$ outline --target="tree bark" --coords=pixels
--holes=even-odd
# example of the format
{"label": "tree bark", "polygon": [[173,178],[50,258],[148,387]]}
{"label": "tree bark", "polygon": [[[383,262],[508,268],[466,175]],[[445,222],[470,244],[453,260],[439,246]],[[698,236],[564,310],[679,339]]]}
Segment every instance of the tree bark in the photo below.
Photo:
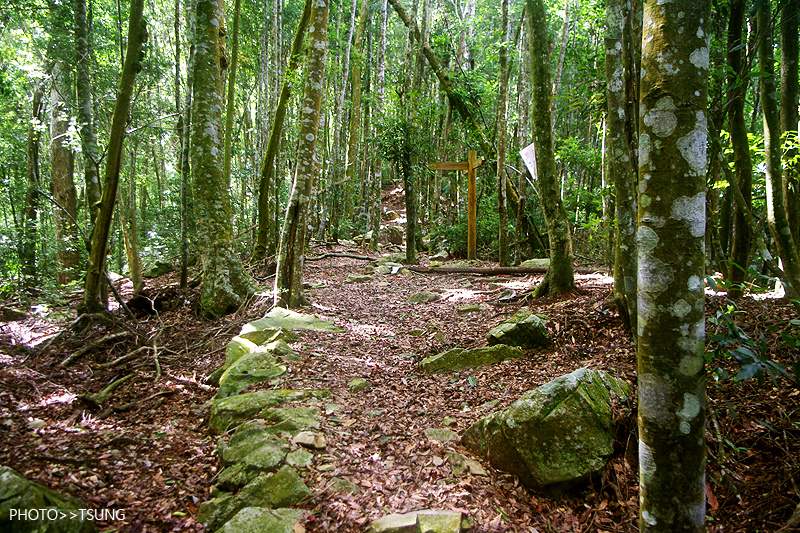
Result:
{"label": "tree bark", "polygon": [[780,110],[781,130],[784,137],[790,146],[785,150],[782,180],[784,199],[789,227],[795,244],[800,246],[800,190],[800,165],[795,160],[798,155],[798,131],[800,92],[800,77],[798,73],[798,63],[800,32],[798,18],[800,18],[800,0],[787,0],[784,4],[781,20],[781,30],[780,47],[781,51]]}
{"label": "tree bark", "polygon": [[759,35],[758,46],[759,68],[764,75],[759,77],[760,90],[763,119],[767,206],[767,223],[775,241],[779,256],[783,263],[783,270],[795,288],[800,287],[800,260],[797,248],[788,223],[786,207],[784,201],[784,189],[782,184],[781,159],[782,155],[780,118],[778,107],[778,90],[774,67],[772,14],[770,4],[762,1],[757,14]]}
{"label": "tree bark", "polygon": [[527,31],[533,81],[532,93],[533,111],[533,135],[536,148],[537,176],[539,194],[549,236],[551,266],[543,281],[533,294],[536,296],[568,292],[574,289],[573,258],[571,233],[567,216],[561,197],[552,138],[552,88],[550,70],[550,47],[547,32],[547,22],[546,11],[543,0],[526,0],[528,19]]}
{"label": "tree bark", "polygon": [[36,288],[38,275],[36,260],[37,232],[38,234],[37,221],[39,204],[40,170],[39,154],[40,150],[40,133],[37,127],[42,121],[44,86],[43,79],[36,79],[34,83],[31,112],[31,117],[27,132],[27,184],[25,208],[25,225],[23,238],[21,260],[22,266],[23,284],[26,289]]}
{"label": "tree bark", "polygon": [[742,297],[741,285],[745,280],[750,245],[752,237],[745,220],[745,210],[752,210],[752,194],[753,168],[744,113],[746,83],[744,82],[745,52],[743,32],[745,14],[747,9],[746,0],[732,0],[730,6],[730,15],[728,31],[728,73],[729,129],[734,158],[735,178],[746,202],[744,206],[737,202],[734,217],[733,239],[731,247],[728,281],[736,286],[727,294],[732,298]]}
{"label": "tree bark", "polygon": [[224,139],[224,165],[223,172],[229,182],[231,178],[231,161],[232,137],[234,126],[234,116],[236,111],[235,100],[235,89],[239,50],[239,26],[241,7],[241,0],[235,0],[233,18],[233,25],[232,46],[230,64],[230,68],[228,76],[228,86],[226,108],[226,115]]}
{"label": "tree bark", "polygon": [[499,228],[498,241],[498,258],[500,267],[506,267],[510,265],[510,260],[508,246],[508,209],[506,191],[507,187],[505,162],[506,156],[507,128],[507,101],[509,70],[508,65],[508,50],[506,44],[509,37],[508,10],[508,0],[502,0],[501,7],[501,36],[502,42],[499,49],[499,79],[496,121],[497,127],[497,164],[496,168],[498,208],[498,224]]}
{"label": "tree bark", "polygon": [[666,4],[656,0],[645,0],[641,91],[640,96],[640,178],[638,208],[638,361],[640,500],[640,532],[705,532],[705,379],[704,375],[705,305],[704,284],[705,186],[707,129],[706,105],[709,65],[710,1],[680,0]]}
{"label": "tree bark", "polygon": [[89,46],[89,30],[87,22],[87,11],[86,0],[75,0],[74,6],[75,12],[76,71],[76,91],[78,103],[78,119],[82,144],[84,179],[86,191],[86,202],[91,222],[94,223],[101,193],[99,178],[99,156],[92,112],[91,79],[89,65],[91,57]]}
{"label": "tree bark", "polygon": [[146,25],[142,16],[144,0],[131,0],[130,9],[127,48],[113,115],[107,151],[103,191],[92,237],[92,242],[85,281],[84,300],[78,311],[82,313],[94,313],[106,310],[107,304],[105,298],[101,299],[101,286],[104,280],[105,260],[114,207],[116,201],[126,124],[129,116],[130,106],[137,72],[141,69],[142,49],[147,37]]}
{"label": "tree bark", "polygon": [[302,114],[293,187],[291,193],[282,230],[274,290],[274,302],[276,306],[289,307],[297,307],[305,301],[302,292],[303,257],[305,244],[307,210],[314,184],[319,175],[320,162],[316,152],[324,87],[324,76],[328,43],[327,34],[329,4],[327,0],[316,0],[312,12],[308,41],[309,49],[304,97],[302,103]]}
{"label": "tree bark", "polygon": [[278,243],[268,238],[272,234],[273,210],[277,210],[277,202],[270,202],[271,193],[275,189],[274,184],[276,174],[275,169],[275,162],[281,141],[286,109],[291,93],[292,87],[291,83],[299,64],[303,41],[311,15],[312,5],[311,0],[306,0],[303,12],[296,31],[290,54],[287,71],[275,113],[260,177],[258,191],[258,228],[256,249],[250,261],[257,261],[275,253]]}
{"label": "tree bark", "polygon": [[637,330],[637,267],[635,235],[636,223],[635,213],[637,198],[636,192],[637,172],[634,163],[632,140],[635,129],[628,105],[628,89],[633,77],[632,66],[626,59],[625,34],[630,28],[631,7],[630,0],[606,0],[606,36],[605,40],[606,62],[607,131],[606,152],[608,179],[616,191],[615,206],[616,215],[614,277],[614,297],[635,341]]}
{"label": "tree bark", "polygon": [[135,146],[130,152],[130,167],[128,189],[127,194],[123,194],[121,221],[126,255],[128,263],[129,275],[133,285],[134,294],[140,293],[143,287],[142,263],[139,248],[136,200],[136,151]]}
{"label": "tree bark", "polygon": [[77,223],[77,195],[74,182],[74,156],[67,139],[69,123],[69,96],[71,92],[70,74],[65,61],[56,56],[52,70],[52,81],[50,95],[50,193],[59,206],[53,212],[55,231],[56,260],[57,264],[56,280],[60,287],[79,278],[80,250]]}
{"label": "tree bark", "polygon": [[223,171],[224,146],[221,129],[222,125],[224,53],[224,11],[222,3],[215,0],[198,0],[196,9],[193,122],[192,127],[192,172],[197,230],[203,273],[201,292],[201,304],[205,313],[211,316],[221,316],[235,311],[255,292],[256,286],[243,267],[235,249],[231,214],[230,183]]}

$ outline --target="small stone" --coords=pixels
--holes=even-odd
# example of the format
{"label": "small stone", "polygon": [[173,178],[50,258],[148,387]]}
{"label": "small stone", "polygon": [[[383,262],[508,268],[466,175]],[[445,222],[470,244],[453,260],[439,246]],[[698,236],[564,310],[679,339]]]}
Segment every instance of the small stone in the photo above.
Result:
{"label": "small stone", "polygon": [[461,315],[484,311],[487,308],[483,305],[477,304],[469,304],[471,305],[466,305],[458,308],[457,312]]}
{"label": "small stone", "polygon": [[408,298],[408,303],[429,303],[437,301],[441,299],[441,295],[428,291],[421,291],[413,295]]}
{"label": "small stone", "polygon": [[301,448],[293,451],[286,455],[286,463],[292,466],[303,467],[307,467],[313,464],[314,459],[314,455],[306,450]]}
{"label": "small stone", "polygon": [[351,274],[346,278],[345,283],[362,283],[374,280],[374,276],[366,274]]}
{"label": "small stone", "polygon": [[358,486],[348,480],[336,477],[332,477],[329,483],[329,487],[333,492],[345,494],[356,494],[361,490]]}
{"label": "small stone", "polygon": [[318,467],[317,466],[317,470],[321,472],[329,472],[335,470],[335,465],[331,464],[325,464]]}
{"label": "small stone", "polygon": [[355,378],[348,383],[348,387],[351,393],[359,392],[366,389],[370,388],[373,384],[371,382],[365,379],[359,378]]}
{"label": "small stone", "polygon": [[451,430],[443,428],[429,428],[424,431],[425,436],[431,440],[436,441],[442,442],[446,442],[457,441],[459,437],[457,433]]}
{"label": "small stone", "polygon": [[445,417],[444,417],[442,421],[442,425],[448,427],[454,426],[457,424],[457,420],[451,417],[447,416]]}
{"label": "small stone", "polygon": [[325,438],[321,434],[308,431],[302,431],[295,436],[291,441],[295,444],[314,449],[325,449],[327,445]]}

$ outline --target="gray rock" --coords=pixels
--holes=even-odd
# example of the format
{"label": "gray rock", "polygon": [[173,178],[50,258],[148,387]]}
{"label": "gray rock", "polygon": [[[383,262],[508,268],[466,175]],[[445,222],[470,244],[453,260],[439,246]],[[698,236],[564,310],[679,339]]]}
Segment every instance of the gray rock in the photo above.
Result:
{"label": "gray rock", "polygon": [[301,448],[293,451],[286,455],[286,463],[291,466],[302,467],[307,467],[313,464],[314,460],[314,454],[306,450]]}
{"label": "gray rock", "polygon": [[442,510],[423,510],[402,514],[392,514],[370,523],[369,533],[458,533],[470,527],[469,521],[462,518],[461,512]]}
{"label": "gray rock", "polygon": [[257,320],[246,325],[242,329],[242,333],[248,333],[252,331],[267,329],[302,330],[309,330],[338,333],[345,331],[336,326],[330,321],[322,320],[316,317],[277,307],[271,310],[264,318]]}
{"label": "gray rock", "polygon": [[478,304],[471,304],[463,306],[458,308],[457,312],[461,315],[467,314],[484,311],[486,308],[486,306]]}
{"label": "gray rock", "polygon": [[549,268],[550,264],[550,258],[540,258],[538,259],[530,259],[523,262],[518,266],[525,268],[538,268],[542,267]]}
{"label": "gray rock", "polygon": [[449,429],[443,428],[429,428],[424,431],[425,436],[431,440],[436,441],[442,442],[446,442],[457,441],[459,437],[457,433]]}
{"label": "gray rock", "polygon": [[541,319],[528,309],[522,309],[513,316],[490,331],[487,336],[489,345],[503,344],[531,349],[547,347],[552,341],[550,334]]}
{"label": "gray rock", "polygon": [[145,267],[142,272],[142,276],[148,278],[155,278],[163,275],[173,271],[175,267],[170,263],[162,261],[156,261],[156,262]]}
{"label": "gray rock", "polygon": [[222,434],[230,428],[238,425],[245,419],[251,419],[266,409],[279,406],[287,403],[305,400],[310,398],[321,399],[328,397],[330,393],[326,390],[268,390],[236,395],[226,398],[213,400],[209,421],[209,427],[212,434]]}
{"label": "gray rock", "polygon": [[408,303],[429,303],[437,301],[441,299],[441,295],[439,294],[428,291],[421,291],[417,293],[412,295],[408,299]]}
{"label": "gray rock", "polygon": [[391,221],[395,220],[399,218],[399,214],[392,210],[390,210],[385,213],[383,218],[387,221]]}
{"label": "gray rock", "polygon": [[357,494],[360,490],[359,486],[355,484],[348,480],[336,477],[332,477],[330,481],[330,490],[336,493],[345,494]]}
{"label": "gray rock", "polygon": [[299,445],[310,448],[319,450],[324,449],[327,447],[326,439],[321,434],[309,431],[303,431],[296,434],[292,440],[293,443]]}
{"label": "gray rock", "polygon": [[431,256],[428,258],[432,261],[447,261],[450,257],[450,255],[447,250],[442,249],[442,250]]}
{"label": "gray rock", "polygon": [[263,420],[252,420],[238,427],[231,437],[228,445],[220,444],[218,451],[223,465],[226,466],[243,461],[251,453],[264,447],[275,449],[277,453],[282,452],[281,460],[288,450],[283,450],[287,445],[281,443],[271,429],[275,425]]}
{"label": "gray rock", "polygon": [[295,525],[300,523],[308,515],[308,511],[296,509],[283,509],[269,510],[259,507],[246,507],[234,515],[217,533],[293,533]]}
{"label": "gray rock", "polygon": [[613,450],[614,431],[611,410],[612,395],[625,398],[630,392],[627,383],[600,371],[583,368],[558,378],[524,395],[506,409],[488,415],[471,426],[462,437],[462,444],[471,452],[489,461],[494,467],[517,475],[526,486],[536,489],[561,490],[584,480],[604,467]]}
{"label": "gray rock", "polygon": [[375,279],[373,275],[365,274],[357,274],[353,273],[348,275],[344,283],[362,283],[371,281]]}
{"label": "gray rock", "polygon": [[240,511],[248,507],[263,507],[271,509],[289,507],[296,504],[311,495],[312,493],[293,468],[286,466],[274,473],[261,474],[245,486],[236,494],[230,495],[226,494],[202,503],[198,510],[197,519],[206,526],[208,531],[215,531],[220,528]]}
{"label": "gray rock", "polygon": [[371,382],[365,379],[359,378],[355,378],[348,383],[348,387],[351,393],[359,392],[366,389],[370,388],[373,384]]}
{"label": "gray rock", "polygon": [[517,347],[498,344],[493,346],[470,349],[455,348],[427,358],[419,362],[420,369],[427,374],[439,372],[450,372],[462,369],[492,364],[510,359],[515,359],[525,357],[524,351]]}
{"label": "gray rock", "polygon": [[224,398],[238,394],[253,384],[274,380],[287,373],[286,366],[277,364],[274,356],[269,352],[264,352],[252,352],[244,355],[225,370],[219,379],[219,390],[215,398]]}
{"label": "gray rock", "polygon": [[402,245],[404,238],[404,234],[403,230],[399,227],[389,225],[391,226],[382,226],[380,230],[380,240],[382,244],[389,244]]}
{"label": "gray rock", "polygon": [[[86,514],[81,514],[80,510],[88,508],[83,502],[69,495],[62,494],[26,479],[9,467],[0,467],[0,531],[27,533],[90,533],[96,531],[96,527]],[[36,510],[35,519],[20,519],[18,512]],[[13,509],[15,516],[10,516]],[[32,514],[27,518],[33,518]]]}

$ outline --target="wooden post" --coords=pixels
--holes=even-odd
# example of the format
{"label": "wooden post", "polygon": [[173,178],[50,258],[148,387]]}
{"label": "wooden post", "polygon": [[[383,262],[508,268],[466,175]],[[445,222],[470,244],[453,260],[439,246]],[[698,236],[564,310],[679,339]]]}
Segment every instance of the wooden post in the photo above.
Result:
{"label": "wooden post", "polygon": [[429,164],[430,170],[466,170],[468,179],[468,240],[467,255],[468,259],[477,259],[477,202],[476,179],[477,174],[476,170],[484,161],[483,157],[478,158],[476,150],[468,150],[468,162],[448,162]]}

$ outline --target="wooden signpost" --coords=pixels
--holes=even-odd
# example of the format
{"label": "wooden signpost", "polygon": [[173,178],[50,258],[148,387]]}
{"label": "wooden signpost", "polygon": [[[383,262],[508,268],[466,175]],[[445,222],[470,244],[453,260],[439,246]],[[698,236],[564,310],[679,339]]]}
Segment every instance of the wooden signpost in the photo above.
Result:
{"label": "wooden signpost", "polygon": [[476,259],[477,255],[477,211],[476,170],[484,161],[483,157],[478,158],[476,150],[468,150],[468,157],[466,162],[451,162],[433,163],[429,165],[429,169],[434,170],[466,170],[468,177],[468,238],[467,259]]}

